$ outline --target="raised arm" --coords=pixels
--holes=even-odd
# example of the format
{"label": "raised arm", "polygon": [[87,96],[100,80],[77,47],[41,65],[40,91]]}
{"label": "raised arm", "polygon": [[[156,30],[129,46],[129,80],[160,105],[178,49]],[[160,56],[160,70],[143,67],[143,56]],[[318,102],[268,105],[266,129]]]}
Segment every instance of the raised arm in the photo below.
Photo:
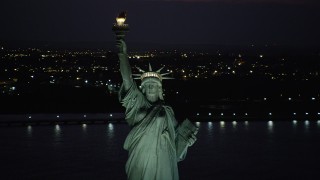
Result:
{"label": "raised arm", "polygon": [[131,67],[128,60],[127,49],[126,44],[123,39],[119,39],[121,40],[117,40],[117,46],[119,49],[118,55],[120,63],[120,70],[123,81],[123,85],[126,91],[127,90],[128,90],[132,84],[133,83]]}

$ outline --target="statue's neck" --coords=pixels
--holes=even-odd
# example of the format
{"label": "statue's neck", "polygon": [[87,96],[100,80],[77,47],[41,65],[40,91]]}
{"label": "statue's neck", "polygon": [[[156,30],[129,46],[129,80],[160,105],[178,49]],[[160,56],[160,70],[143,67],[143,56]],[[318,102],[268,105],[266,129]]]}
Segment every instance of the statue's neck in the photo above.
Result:
{"label": "statue's neck", "polygon": [[148,96],[146,97],[149,102],[153,104],[158,102],[159,101],[159,97],[155,95],[154,96],[150,95],[146,95]]}

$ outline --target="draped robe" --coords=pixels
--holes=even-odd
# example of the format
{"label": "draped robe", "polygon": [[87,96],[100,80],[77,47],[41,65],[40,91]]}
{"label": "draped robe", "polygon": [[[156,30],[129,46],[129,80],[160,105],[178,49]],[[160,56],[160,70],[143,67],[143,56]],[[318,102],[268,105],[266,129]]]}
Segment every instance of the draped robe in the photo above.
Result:
{"label": "draped robe", "polygon": [[128,158],[125,169],[129,180],[179,180],[177,162],[182,159],[177,158],[175,143],[176,136],[175,131],[177,124],[172,107],[165,105],[162,100],[152,105],[137,87],[134,81],[128,91],[125,91],[122,84],[119,94],[119,100],[125,108],[125,118],[127,122],[131,127],[131,129],[124,143],[124,147],[128,152]]}

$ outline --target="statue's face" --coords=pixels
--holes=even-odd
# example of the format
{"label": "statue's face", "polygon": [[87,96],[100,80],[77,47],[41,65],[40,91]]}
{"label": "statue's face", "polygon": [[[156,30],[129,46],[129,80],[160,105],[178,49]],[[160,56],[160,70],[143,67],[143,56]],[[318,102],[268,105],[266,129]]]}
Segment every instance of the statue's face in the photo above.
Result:
{"label": "statue's face", "polygon": [[150,81],[152,82],[148,82],[144,84],[144,89],[146,97],[150,102],[154,102],[158,101],[159,97],[159,87],[158,83],[154,82]]}

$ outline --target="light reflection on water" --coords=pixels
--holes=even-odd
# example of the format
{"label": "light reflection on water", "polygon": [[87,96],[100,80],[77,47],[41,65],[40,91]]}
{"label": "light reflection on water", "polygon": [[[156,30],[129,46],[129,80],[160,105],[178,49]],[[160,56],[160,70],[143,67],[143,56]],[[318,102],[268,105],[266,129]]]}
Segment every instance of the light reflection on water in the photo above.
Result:
{"label": "light reflection on water", "polygon": [[221,133],[224,133],[225,131],[225,122],[224,121],[220,121],[220,129],[219,129]]}
{"label": "light reflection on water", "polygon": [[201,123],[199,122],[194,123],[196,124],[196,126],[200,127]]}
{"label": "light reflection on water", "polygon": [[233,128],[236,128],[237,126],[237,122],[235,121],[232,122]]}
{"label": "light reflection on water", "polygon": [[56,133],[60,133],[60,129],[61,131],[60,126],[61,125],[55,125],[55,131]]}
{"label": "light reflection on water", "polygon": [[[209,135],[210,135],[216,132],[214,132],[214,127],[218,127],[219,132],[222,133],[227,132],[225,131],[231,128],[232,126],[232,130],[236,130],[240,129],[249,130],[249,122],[247,121],[243,121],[242,124],[236,121],[223,121],[213,122],[209,121],[211,122],[201,122],[203,123],[198,122],[194,123],[199,126],[200,126],[200,124],[206,123],[206,129]],[[303,121],[293,120],[288,124],[291,124],[291,128],[293,132],[298,132],[296,131],[302,128],[304,129],[304,132],[308,133],[313,123],[315,124],[314,127],[316,127],[320,129],[320,120],[315,121],[305,120]],[[288,122],[276,122],[271,120],[264,122],[266,123],[265,127],[269,135],[274,134],[276,129],[275,129],[277,124],[279,123],[281,124],[286,123]],[[257,124],[260,122],[254,122]]]}
{"label": "light reflection on water", "polygon": [[[311,167],[319,162],[320,138],[320,120],[316,121],[296,120],[283,122],[273,121],[266,121],[250,122],[250,129],[249,122],[233,121],[219,121],[195,123],[200,127],[196,143],[188,151],[186,159],[179,167],[179,174],[182,179],[199,179],[203,180],[216,179],[236,179],[246,170],[250,169],[247,174],[246,180],[267,179],[281,179],[280,177],[289,177],[297,175],[306,175],[302,172],[308,172],[316,178],[305,178],[308,179],[319,179],[318,171]],[[34,179],[31,177],[43,177],[44,175],[57,174],[57,179],[79,179],[80,174],[85,179],[125,179],[124,169],[127,158],[127,151],[123,150],[123,143],[129,131],[127,124],[110,123],[105,125],[84,125],[27,126],[19,129],[15,127],[0,129],[0,142],[1,146],[0,153],[9,164],[3,167],[3,171],[8,177],[13,176],[8,167],[16,167],[17,177],[23,174],[26,179]],[[279,178],[274,178],[275,174],[271,175],[267,172],[282,168],[291,168],[295,175],[288,174],[286,170],[276,172],[280,173]],[[83,168],[87,164],[95,168],[88,171],[82,172]],[[264,178],[255,173],[265,168]],[[309,162],[310,166],[298,166]],[[28,162],[27,166],[20,162]],[[230,171],[226,174],[220,171]],[[46,164],[46,166],[39,166],[39,164]],[[7,179],[20,179],[18,178],[3,178]],[[299,152],[303,157],[298,157]],[[71,166],[75,171],[69,169]]]}
{"label": "light reflection on water", "polygon": [[220,126],[221,128],[225,128],[225,122],[224,121],[220,121]]}
{"label": "light reflection on water", "polygon": [[249,128],[249,122],[247,121],[244,122],[245,128],[247,131]]}
{"label": "light reflection on water", "polygon": [[210,130],[211,132],[213,124],[210,120],[210,122],[208,122],[208,130]]}
{"label": "light reflection on water", "polygon": [[30,139],[32,136],[32,127],[33,126],[29,125],[27,127],[27,134]]}
{"label": "light reflection on water", "polygon": [[85,134],[87,131],[87,125],[86,124],[82,124],[82,129]]}
{"label": "light reflection on water", "polygon": [[54,137],[53,135],[54,139],[54,143],[55,141],[54,145],[60,145],[62,140],[63,140],[62,131],[60,125],[59,126],[58,124],[54,126]]}
{"label": "light reflection on water", "polygon": [[114,136],[114,125],[111,123],[109,123],[108,126],[108,131],[107,132],[108,138],[112,139]]}
{"label": "light reflection on water", "polygon": [[86,129],[87,127],[87,125],[86,124],[82,124],[83,129]]}
{"label": "light reflection on water", "polygon": [[268,121],[268,131],[269,133],[273,133],[273,131],[274,127],[272,126],[274,126],[273,121]]}
{"label": "light reflection on water", "polygon": [[294,127],[298,126],[297,125],[297,120],[293,120],[292,122]]}
{"label": "light reflection on water", "polygon": [[310,124],[309,120],[305,120],[304,123],[305,127],[305,131],[308,132],[309,132]]}
{"label": "light reflection on water", "polygon": [[208,134],[211,138],[213,135],[213,123],[212,122],[208,122],[208,127],[207,125],[208,129],[207,127],[208,133]]}

